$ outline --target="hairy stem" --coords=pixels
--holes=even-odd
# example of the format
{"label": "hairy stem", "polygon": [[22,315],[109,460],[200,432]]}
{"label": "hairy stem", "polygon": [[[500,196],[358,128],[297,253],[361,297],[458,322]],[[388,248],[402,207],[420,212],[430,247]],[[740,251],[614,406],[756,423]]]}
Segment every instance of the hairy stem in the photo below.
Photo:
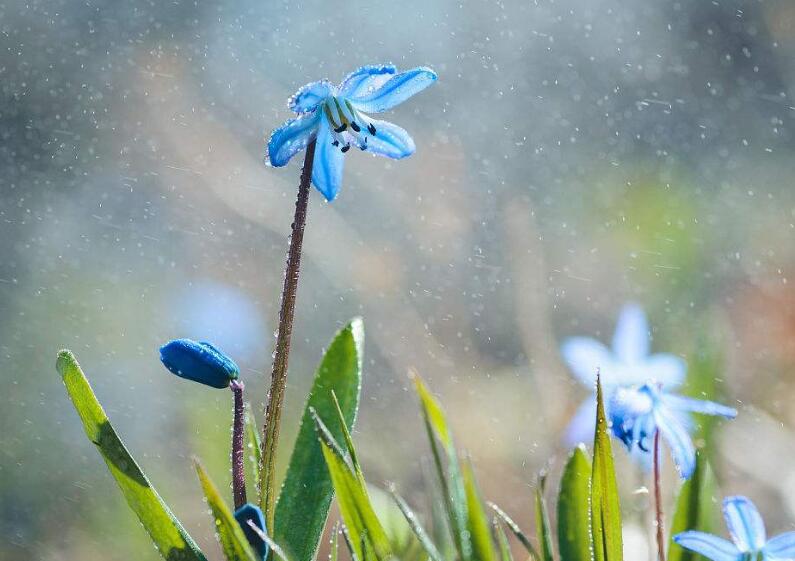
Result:
{"label": "hairy stem", "polygon": [[289,244],[280,311],[278,330],[273,362],[271,384],[268,394],[263,431],[262,454],[260,469],[260,505],[264,513],[267,527],[271,533],[274,529],[274,511],[276,495],[275,476],[275,463],[282,408],[286,383],[288,361],[300,267],[302,245],[307,211],[316,141],[312,141],[307,147],[295,207],[295,212]]}
{"label": "hairy stem", "polygon": [[653,473],[654,487],[656,539],[658,551],[658,561],[665,561],[665,546],[664,527],[660,467],[661,460],[660,447],[660,432],[657,430],[654,437],[653,454]]}
{"label": "hairy stem", "polygon": [[246,494],[244,460],[244,401],[243,397],[244,383],[234,380],[229,384],[234,396],[234,409],[232,443],[232,449],[231,454],[233,493],[234,505],[236,510],[242,506],[247,502]]}

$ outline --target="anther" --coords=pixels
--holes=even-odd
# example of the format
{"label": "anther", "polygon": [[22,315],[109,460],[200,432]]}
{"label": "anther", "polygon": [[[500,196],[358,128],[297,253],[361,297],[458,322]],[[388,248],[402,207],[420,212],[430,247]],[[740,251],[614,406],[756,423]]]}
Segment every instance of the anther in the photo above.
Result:
{"label": "anther", "polygon": [[332,143],[332,145],[336,147],[337,146],[339,146],[339,142],[338,140],[334,140]]}
{"label": "anther", "polygon": [[347,144],[341,148],[341,151],[342,153],[346,153],[350,148],[350,144]]}
{"label": "anther", "polygon": [[333,130],[337,133],[341,133],[343,132],[347,129],[347,125],[348,124],[344,123],[339,127],[338,127]]}
{"label": "anther", "polygon": [[351,124],[351,128],[357,133],[361,131],[361,129],[359,125],[354,121],[353,121],[349,124]]}
{"label": "anther", "polygon": [[371,123],[367,126],[368,130],[371,135],[375,135],[376,133],[376,127]]}

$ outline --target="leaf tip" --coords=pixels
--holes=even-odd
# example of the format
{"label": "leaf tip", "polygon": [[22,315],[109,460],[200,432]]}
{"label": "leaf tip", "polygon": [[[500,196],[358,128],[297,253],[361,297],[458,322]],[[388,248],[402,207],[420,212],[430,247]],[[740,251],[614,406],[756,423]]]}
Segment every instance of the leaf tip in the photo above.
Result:
{"label": "leaf tip", "polygon": [[68,367],[78,365],[77,361],[74,355],[70,350],[66,349],[62,349],[57,353],[56,366],[57,371],[63,376],[65,372]]}

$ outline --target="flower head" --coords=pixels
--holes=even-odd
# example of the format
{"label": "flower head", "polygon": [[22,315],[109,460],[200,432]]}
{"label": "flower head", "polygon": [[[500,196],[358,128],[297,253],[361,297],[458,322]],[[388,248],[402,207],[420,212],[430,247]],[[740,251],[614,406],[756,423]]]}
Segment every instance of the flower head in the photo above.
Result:
{"label": "flower head", "polygon": [[764,524],[758,510],[748,498],[741,496],[726,497],[723,502],[723,512],[732,541],[699,531],[688,531],[675,535],[673,540],[681,546],[714,561],[781,561],[795,559],[795,532],[786,532],[768,540]]}
{"label": "flower head", "polygon": [[198,342],[188,339],[175,339],[160,347],[160,357],[162,362],[167,369],[178,376],[220,389],[229,387],[230,381],[239,378],[239,368],[232,359],[208,342]]}
{"label": "flower head", "polygon": [[695,451],[688,429],[690,425],[689,412],[733,418],[738,414],[735,409],[712,402],[684,397],[665,392],[654,384],[647,383],[640,386],[619,388],[614,391],[607,408],[613,434],[624,443],[630,452],[636,452],[650,456],[652,452],[652,440],[658,430],[670,448],[677,469],[682,479],[689,479],[695,468]]}
{"label": "flower head", "polygon": [[372,119],[366,113],[379,113],[391,109],[432,84],[438,78],[434,71],[425,67],[420,67],[397,74],[394,65],[370,65],[362,67],[351,73],[337,86],[325,80],[310,83],[302,87],[288,101],[289,108],[298,115],[273,132],[268,143],[268,161],[275,167],[285,166],[294,155],[308,146],[311,141],[317,140],[313,162],[312,182],[328,201],[334,200],[341,186],[344,156],[352,146],[364,151],[394,159],[400,159],[415,153],[414,141],[405,130],[389,122]]}
{"label": "flower head", "polygon": [[[650,354],[650,330],[643,310],[638,305],[630,304],[623,308],[616,326],[611,349],[595,339],[584,337],[573,337],[564,342],[561,349],[563,358],[576,377],[588,388],[594,390],[597,372],[600,372],[602,385],[606,396],[606,404],[609,408],[610,397],[616,388],[637,386],[647,383],[654,383],[667,390],[678,387],[684,380],[686,369],[685,362],[679,357],[669,354]],[[582,404],[571,423],[565,439],[571,444],[583,442],[592,437],[595,426],[596,409],[595,398],[591,397]]]}
{"label": "flower head", "polygon": [[262,533],[266,532],[265,520],[262,512],[260,508],[250,503],[246,503],[239,508],[234,512],[234,516],[238,523],[242,528],[247,540],[261,560],[265,561],[269,552],[269,547],[261,537],[251,527],[249,522],[253,523]]}

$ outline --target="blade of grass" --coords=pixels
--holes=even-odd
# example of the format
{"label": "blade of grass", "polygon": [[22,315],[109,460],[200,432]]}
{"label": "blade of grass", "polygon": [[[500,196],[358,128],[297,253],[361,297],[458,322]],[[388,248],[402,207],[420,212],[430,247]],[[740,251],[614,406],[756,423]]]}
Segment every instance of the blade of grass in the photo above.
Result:
{"label": "blade of grass", "polygon": [[538,561],[540,558],[536,550],[528,538],[513,519],[497,505],[493,503],[489,503],[489,506],[494,510],[496,514],[502,521],[512,532],[518,540],[525,548],[533,561]]}
{"label": "blade of grass", "polygon": [[259,477],[259,467],[262,458],[261,451],[261,441],[258,427],[251,403],[246,403],[245,425],[248,453],[250,471],[257,490],[260,486]]}
{"label": "blade of grass", "polygon": [[216,534],[220,545],[225,556],[228,561],[260,561],[249,544],[242,529],[229,508],[223,501],[217,488],[198,460],[194,459],[194,464],[208,504],[211,510],[215,524]]}
{"label": "blade of grass", "polygon": [[395,502],[400,510],[425,551],[428,555],[430,561],[444,561],[442,556],[431,539],[417,518],[415,514],[402,497],[397,494],[394,488],[390,488],[390,492]]}
{"label": "blade of grass", "polygon": [[565,466],[561,480],[557,507],[558,541],[558,547],[561,559],[567,561],[591,561],[591,541],[589,521],[589,517],[582,514],[589,512],[590,479],[592,468],[584,446],[580,445],[571,453]]}
{"label": "blade of grass", "polygon": [[274,540],[281,544],[295,561],[313,561],[324,529],[333,494],[332,483],[317,436],[310,411],[314,409],[322,418],[333,419],[341,412],[345,423],[332,423],[330,432],[336,440],[342,439],[349,428],[354,426],[359,403],[364,339],[363,321],[357,318],[336,334],[317,369],[312,388],[308,397],[284,482],[275,509]]}
{"label": "blade of grass", "polygon": [[596,427],[594,441],[594,455],[592,469],[590,497],[590,512],[594,561],[622,561],[623,553],[620,505],[612,454],[611,444],[604,407],[604,397],[600,380],[597,375],[597,406]]}
{"label": "blade of grass", "polygon": [[186,561],[206,561],[205,556],[157,492],[116,433],[73,354],[67,350],[61,350],[58,355],[56,367],[61,376],[70,398],[81,419],[87,437],[95,445],[117,483],[129,506],[137,516],[162,556],[168,560],[178,559]]}
{"label": "blade of grass", "polygon": [[[442,491],[451,535],[460,559],[470,561],[473,549],[473,545],[467,530],[467,500],[457,453],[444,413],[417,373],[413,372],[410,374],[420,401],[422,413]],[[446,471],[437,443],[437,438],[444,448],[447,466]]]}
{"label": "blade of grass", "polygon": [[[313,410],[313,416],[322,450],[334,488],[343,519],[352,539],[352,546],[361,560],[369,553],[366,549],[370,548],[378,561],[384,561],[392,556],[391,547],[387,536],[380,522],[376,516],[365,485],[323,422]],[[368,548],[361,548],[363,538]]]}
{"label": "blade of grass", "polygon": [[467,503],[467,528],[471,538],[473,558],[479,561],[497,561],[489,527],[488,518],[483,507],[471,463],[468,459],[462,466],[462,471]]}
{"label": "blade of grass", "polygon": [[537,537],[541,550],[541,561],[554,561],[551,530],[547,508],[544,496],[546,481],[546,474],[541,473],[539,477],[535,495],[535,510]]}
{"label": "blade of grass", "polygon": [[494,537],[498,544],[501,561],[513,561],[513,559],[507,537],[499,522],[498,518],[494,516],[492,522]]}

